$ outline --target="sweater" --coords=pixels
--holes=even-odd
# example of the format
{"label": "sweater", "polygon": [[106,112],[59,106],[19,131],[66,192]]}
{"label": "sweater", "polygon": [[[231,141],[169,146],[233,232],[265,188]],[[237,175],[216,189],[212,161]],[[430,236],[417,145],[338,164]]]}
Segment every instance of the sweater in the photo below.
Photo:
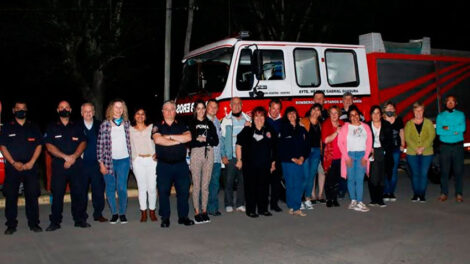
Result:
{"label": "sweater", "polygon": [[435,136],[435,130],[432,121],[424,117],[423,126],[421,132],[419,134],[413,121],[414,120],[409,120],[406,124],[404,129],[405,133],[405,140],[407,147],[407,155],[417,155],[416,150],[419,147],[424,147],[423,155],[427,156],[428,155],[433,155],[433,143]]}
{"label": "sweater", "polygon": [[[464,140],[463,134],[466,129],[466,122],[464,113],[455,109],[453,112],[446,111],[442,112],[437,116],[436,123],[436,132],[440,137],[440,141],[446,143],[451,143],[449,144],[460,142]],[[442,128],[447,125],[448,129],[446,131]]]}

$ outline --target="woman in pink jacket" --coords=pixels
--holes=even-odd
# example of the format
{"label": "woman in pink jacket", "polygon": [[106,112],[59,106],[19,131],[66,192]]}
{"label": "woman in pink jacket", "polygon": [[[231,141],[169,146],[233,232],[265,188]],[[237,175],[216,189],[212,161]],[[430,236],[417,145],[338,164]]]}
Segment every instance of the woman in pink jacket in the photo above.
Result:
{"label": "woman in pink jacket", "polygon": [[341,163],[341,176],[347,180],[348,186],[348,190],[351,200],[351,202],[348,208],[351,209],[362,212],[370,211],[363,202],[363,196],[364,174],[369,173],[369,156],[372,150],[372,134],[368,125],[360,121],[360,111],[354,107],[349,109],[348,114],[350,122],[345,124],[341,129],[338,136],[338,146],[342,154]]}

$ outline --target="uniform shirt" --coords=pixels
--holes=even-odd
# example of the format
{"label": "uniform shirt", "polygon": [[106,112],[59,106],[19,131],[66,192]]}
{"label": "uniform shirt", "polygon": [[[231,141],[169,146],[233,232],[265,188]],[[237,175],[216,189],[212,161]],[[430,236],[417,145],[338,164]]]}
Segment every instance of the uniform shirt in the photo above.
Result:
{"label": "uniform shirt", "polygon": [[[186,149],[185,144],[181,143],[173,146],[165,146],[156,144],[155,147],[158,160],[168,163],[175,163],[185,161],[186,157]],[[164,121],[154,124],[152,132],[152,136],[157,133],[161,134],[162,136],[169,135],[179,135],[189,131],[189,128],[184,124],[176,120],[170,125],[169,125]]]}
{"label": "uniform shirt", "polygon": [[30,161],[32,157],[37,146],[42,145],[42,138],[41,133],[38,126],[34,124],[29,121],[26,121],[23,126],[17,123],[15,119],[5,125],[1,131],[0,138],[0,145],[5,146],[8,150],[15,162],[16,161],[25,163]]}
{"label": "uniform shirt", "polygon": [[[54,145],[57,148],[63,153],[67,155],[72,155],[76,150],[81,142],[85,142],[86,140],[85,135],[80,127],[70,120],[66,126],[60,121],[50,124],[47,129],[44,138],[44,142]],[[61,159],[53,156],[54,160],[59,160],[64,161]]]}

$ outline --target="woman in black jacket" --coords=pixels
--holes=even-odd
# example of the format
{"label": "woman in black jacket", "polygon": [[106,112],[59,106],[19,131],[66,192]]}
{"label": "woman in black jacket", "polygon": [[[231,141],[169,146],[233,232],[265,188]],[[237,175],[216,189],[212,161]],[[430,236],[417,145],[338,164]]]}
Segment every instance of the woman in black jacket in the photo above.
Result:
{"label": "woman in black jacket", "polygon": [[392,154],[393,146],[393,135],[392,128],[390,123],[382,119],[382,109],[377,105],[373,105],[370,110],[371,121],[368,123],[371,129],[373,136],[373,151],[370,157],[370,169],[369,188],[371,200],[370,206],[375,206],[386,207],[386,206],[383,200],[383,193],[385,182],[386,172],[386,168],[390,168],[393,167],[393,158]]}
{"label": "woman in black jacket", "polygon": [[[213,147],[218,145],[218,136],[214,124],[206,116],[206,106],[203,100],[199,100],[194,103],[194,117],[191,121],[189,127],[191,133],[192,139],[190,142],[191,153],[190,158],[190,168],[192,177],[193,187],[192,195],[195,212],[195,223],[198,224],[210,222],[206,209],[207,209],[208,197],[208,189],[211,177],[214,161]],[[200,196],[201,198],[201,208],[199,201]]]}
{"label": "woman in black jacket", "polygon": [[300,210],[301,204],[301,200],[303,192],[304,173],[302,164],[309,155],[310,151],[309,145],[307,142],[307,133],[304,127],[299,124],[299,118],[297,110],[293,107],[288,107],[285,112],[278,137],[278,148],[279,158],[282,165],[282,169],[286,184],[286,201],[290,214],[301,216],[307,216]]}
{"label": "woman in black jacket", "polygon": [[275,162],[276,158],[275,149],[275,133],[267,123],[267,111],[262,107],[257,107],[252,111],[253,123],[251,126],[245,126],[241,132],[237,135],[236,150],[236,156],[237,160],[236,167],[243,170],[246,210],[246,215],[254,218],[260,215],[269,216],[273,215],[268,210],[268,200],[269,178],[270,174],[275,168]]}

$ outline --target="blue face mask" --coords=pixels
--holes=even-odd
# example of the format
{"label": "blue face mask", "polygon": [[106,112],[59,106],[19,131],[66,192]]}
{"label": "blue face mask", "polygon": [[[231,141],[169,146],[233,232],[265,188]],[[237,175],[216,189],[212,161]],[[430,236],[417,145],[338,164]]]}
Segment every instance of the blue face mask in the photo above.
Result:
{"label": "blue face mask", "polygon": [[121,117],[117,119],[115,118],[114,117],[113,122],[118,126],[120,126],[123,121],[123,118]]}

